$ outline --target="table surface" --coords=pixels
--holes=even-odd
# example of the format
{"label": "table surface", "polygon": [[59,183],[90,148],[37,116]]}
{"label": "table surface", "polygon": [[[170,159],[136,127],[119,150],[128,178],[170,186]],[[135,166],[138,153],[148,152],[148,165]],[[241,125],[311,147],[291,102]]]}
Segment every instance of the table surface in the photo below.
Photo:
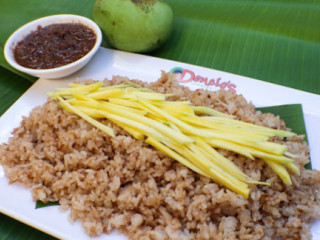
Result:
{"label": "table surface", "polygon": [[[318,25],[320,21],[320,1],[301,1],[293,0],[271,1],[252,1],[242,0],[238,1],[196,0],[185,1],[181,0],[170,0],[169,2],[173,9],[175,17],[172,35],[164,46],[148,55],[202,66],[233,73],[314,93],[320,95],[320,29]],[[61,13],[70,13],[82,15],[92,18],[93,0],[83,0],[79,1],[49,0],[45,1],[35,0],[27,4],[22,0],[12,0],[0,7],[0,44],[1,48],[0,65],[0,97],[1,101],[0,114],[13,104],[15,100],[28,89],[36,79],[31,77],[15,73],[4,60],[3,53],[3,47],[7,38],[15,29],[31,20],[44,16]],[[54,238],[8,217],[0,213],[0,239],[54,239]],[[104,40],[103,46],[109,46]]]}

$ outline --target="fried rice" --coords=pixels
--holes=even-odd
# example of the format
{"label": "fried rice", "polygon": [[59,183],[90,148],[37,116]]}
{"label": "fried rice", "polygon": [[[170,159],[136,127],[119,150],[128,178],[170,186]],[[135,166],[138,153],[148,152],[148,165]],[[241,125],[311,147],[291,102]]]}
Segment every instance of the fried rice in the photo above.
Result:
{"label": "fried rice", "polygon": [[[116,230],[125,234],[130,239],[211,239],[215,240],[226,239],[240,239],[244,240],[261,239],[313,239],[310,230],[310,223],[320,218],[320,202],[319,198],[320,180],[320,171],[304,169],[304,165],[309,162],[309,148],[302,135],[283,139],[277,138],[272,140],[287,145],[290,152],[299,156],[294,162],[300,167],[301,175],[291,174],[293,184],[287,187],[263,160],[253,160],[225,150],[217,150],[231,160],[253,180],[270,182],[272,186],[250,185],[251,195],[246,199],[215,182],[190,170],[147,144],[142,140],[137,140],[119,127],[108,120],[100,120],[114,129],[116,136],[112,138],[77,116],[62,109],[57,102],[49,98],[45,105],[34,108],[28,117],[24,117],[21,125],[12,132],[12,137],[5,143],[0,146],[0,162],[10,183],[22,183],[31,189],[34,200],[44,202],[59,201],[61,210],[70,209],[70,221],[81,221],[86,232],[91,236],[96,236]],[[225,90],[215,91],[199,90],[193,91],[181,86],[175,79],[174,75],[163,73],[160,79],[154,83],[135,82],[160,93],[175,93],[169,100],[189,100],[194,105],[208,106],[225,113],[231,114],[244,121],[278,129],[287,129],[283,120],[269,113],[265,114],[255,110],[254,105],[246,101],[243,96]],[[125,82],[128,78],[116,76],[111,80],[104,80],[106,86]]]}

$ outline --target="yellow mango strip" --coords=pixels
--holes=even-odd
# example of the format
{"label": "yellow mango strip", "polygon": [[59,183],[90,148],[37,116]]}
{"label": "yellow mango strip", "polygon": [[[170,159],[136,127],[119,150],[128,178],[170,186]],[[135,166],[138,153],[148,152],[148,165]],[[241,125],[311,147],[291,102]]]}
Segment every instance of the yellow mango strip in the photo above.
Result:
{"label": "yellow mango strip", "polygon": [[[230,128],[229,131],[230,133],[231,129],[240,133],[240,132],[245,133],[243,132],[247,132],[246,135],[253,135],[260,136],[262,140],[263,139],[266,140],[272,138],[270,137],[276,136],[276,132],[275,134],[274,129],[270,130],[266,130],[258,128],[251,127],[238,125],[234,125],[231,123],[225,123],[213,121],[209,120],[211,122],[217,124],[216,127],[220,126],[220,129],[223,130]],[[209,117],[200,117],[206,120],[208,120],[208,118]],[[214,127],[210,127],[213,129],[214,129]]]}
{"label": "yellow mango strip", "polygon": [[259,138],[254,138],[247,135],[241,135],[236,133],[219,131],[208,128],[197,126],[193,124],[192,125],[193,127],[202,132],[206,132],[208,138],[215,138],[228,140],[236,143],[246,144],[251,146],[252,144],[256,144],[260,142],[264,142],[264,140],[262,140]]}
{"label": "yellow mango strip", "polygon": [[232,175],[238,179],[242,181],[246,181],[248,177],[231,161],[219,153],[204,141],[200,140],[202,139],[197,139],[195,143],[195,144],[204,155],[213,163],[218,166],[225,171],[229,172]]}
{"label": "yellow mango strip", "polygon": [[[105,115],[95,109],[89,108],[91,107],[79,106],[75,105],[74,107],[90,117],[95,118],[105,118]],[[142,140],[144,137],[144,135],[138,131],[118,121],[113,120],[113,122],[114,122],[119,126],[129,133],[134,137],[139,140]]]}
{"label": "yellow mango strip", "polygon": [[298,166],[297,166],[292,162],[285,165],[285,166],[292,171],[298,175],[300,175],[300,170]]}
{"label": "yellow mango strip", "polygon": [[253,160],[254,158],[251,154],[246,148],[246,147],[236,144],[232,142],[220,139],[215,139],[211,138],[210,140],[205,140],[208,142],[210,146],[214,147],[231,151],[235,152],[239,154],[247,157]]}
{"label": "yellow mango strip", "polygon": [[249,123],[234,119],[223,118],[219,117],[204,117],[208,120],[225,124],[233,126],[238,125],[242,127],[246,127],[253,130],[253,129],[267,132],[270,132],[274,134],[274,136],[286,137],[290,137],[296,135],[295,133],[287,131],[269,128],[264,126],[258,125],[253,124]]}
{"label": "yellow mango strip", "polygon": [[292,182],[289,174],[285,168],[285,167],[280,164],[269,160],[265,160],[265,161],[273,170],[273,171],[277,173],[277,174],[286,185],[292,185]]}
{"label": "yellow mango strip", "polygon": [[[97,89],[102,90],[104,88],[117,88],[126,87],[130,85],[120,85],[122,84],[117,85],[113,85],[106,87],[102,87],[103,83],[104,82],[100,81],[99,82],[87,85],[85,84],[69,83],[69,87],[74,88],[78,88],[87,86],[97,84],[101,85],[99,86],[101,87]],[[57,88],[57,90],[60,89],[62,88]]]}
{"label": "yellow mango strip", "polygon": [[250,151],[250,152],[253,156],[258,157],[264,160],[268,160],[279,163],[280,164],[285,164],[292,163],[294,160],[281,155],[276,155],[267,153],[253,149],[248,150]]}
{"label": "yellow mango strip", "polygon": [[86,84],[70,83],[69,84],[69,88],[56,88],[57,92],[58,91],[62,89],[76,88],[80,87],[87,86]]}
{"label": "yellow mango strip", "polygon": [[87,97],[97,100],[106,100],[113,97],[113,98],[116,97],[122,96],[124,93],[122,89],[114,88],[110,89],[108,89],[103,91],[95,92],[88,94]]}
{"label": "yellow mango strip", "polygon": [[130,85],[136,87],[134,88],[138,88],[139,92],[140,91],[155,92],[154,91],[148,88],[146,88],[136,83],[130,82],[132,81],[127,80],[126,83],[128,83]]}
{"label": "yellow mango strip", "polygon": [[181,133],[180,129],[174,124],[170,122],[168,122],[168,126],[173,129]]}
{"label": "yellow mango strip", "polygon": [[155,92],[152,90],[147,88],[141,87],[138,89],[138,90],[142,92]]}
{"label": "yellow mango strip", "polygon": [[[135,87],[131,87],[132,86],[125,88],[124,94],[125,93],[135,93],[140,92],[140,89]],[[160,94],[161,96],[161,93],[157,93],[155,94]]]}
{"label": "yellow mango strip", "polygon": [[181,144],[184,144],[193,142],[193,139],[181,133],[176,131],[165,125],[149,118],[132,112],[123,111],[115,106],[109,103],[105,103],[104,105],[103,103],[103,109],[111,113],[139,122],[156,130],[160,132],[164,135],[168,136],[168,137],[173,139]]}
{"label": "yellow mango strip", "polygon": [[210,177],[215,181],[226,187],[232,191],[241,195],[247,200],[250,192],[247,183],[246,186],[240,186],[240,183],[244,183],[235,178],[231,175],[222,171],[215,167],[216,168],[210,168],[209,170],[211,173]]}
{"label": "yellow mango strip", "polygon": [[130,112],[145,116],[143,115],[147,115],[148,111],[141,109],[139,109],[128,107],[121,105],[115,104],[108,102],[103,101],[99,101],[100,105],[100,108],[103,109],[105,108],[108,109],[108,107],[112,107],[114,109],[118,109],[118,111],[125,112]]}
{"label": "yellow mango strip", "polygon": [[132,82],[128,80],[126,82],[130,85],[136,87],[134,88],[138,88],[139,91],[154,92],[154,91],[148,88],[146,88],[138,84]]}
{"label": "yellow mango strip", "polygon": [[60,95],[59,93],[55,92],[48,92],[47,95],[52,98],[56,100],[57,100],[57,97],[63,97],[63,99],[67,100],[72,99],[72,94],[68,95]]}
{"label": "yellow mango strip", "polygon": [[193,107],[190,104],[192,103],[189,101],[166,101],[168,100],[161,102],[154,102],[153,104],[157,106],[157,107],[161,107],[166,105],[173,106],[177,106],[175,105],[182,106],[189,106],[191,108]]}
{"label": "yellow mango strip", "polygon": [[209,160],[207,160],[205,156],[198,152],[197,153],[193,153],[193,152],[187,149],[184,151],[189,153],[192,157],[194,165],[198,167],[202,170],[209,170],[210,176],[212,179],[227,187],[231,190],[243,196],[247,199],[249,194],[249,189],[247,185],[243,182],[237,179],[217,166],[213,164],[208,164]]}
{"label": "yellow mango strip", "polygon": [[250,131],[250,129],[244,129],[238,126],[228,126],[218,123],[213,122],[205,119],[205,118],[197,116],[187,115],[189,116],[183,116],[179,119],[190,124],[202,127],[203,128],[207,128],[223,133],[231,133],[232,135],[236,134],[241,136],[245,136],[251,139],[260,140],[264,140],[264,141],[268,140],[271,135],[265,134],[264,132]]}
{"label": "yellow mango strip", "polygon": [[174,117],[166,112],[151,104],[147,101],[140,99],[137,101],[140,103],[152,112],[154,112],[162,116],[167,120],[173,122],[176,126],[180,128],[182,132],[200,136],[205,137],[209,137],[209,135],[204,131],[202,131],[202,132],[186,123]]}
{"label": "yellow mango strip", "polygon": [[[68,99],[70,100],[66,100],[71,104],[77,106],[83,106],[91,108],[99,109],[103,109],[106,102],[104,101],[99,101],[92,99],[89,100],[91,101],[86,100]],[[120,105],[114,105],[114,106],[123,111],[133,112],[138,114],[145,115],[147,114],[147,111],[133,108],[127,107]],[[85,99],[88,97],[81,95],[77,95],[77,97],[79,97],[83,99]]]}
{"label": "yellow mango strip", "polygon": [[67,102],[72,105],[75,106],[81,106],[90,108],[99,109],[99,108],[101,104],[99,102],[95,101],[77,100],[79,99],[73,98],[72,99],[68,99]]}
{"label": "yellow mango strip", "polygon": [[149,112],[146,114],[146,118],[147,117],[151,119],[157,121],[161,123],[164,123],[165,124],[169,122],[164,118],[160,116],[156,116],[153,114]]}
{"label": "yellow mango strip", "polygon": [[115,123],[130,134],[135,138],[138,140],[143,140],[144,138],[144,134],[143,134],[137,130],[121,122],[114,120],[112,121]]}
{"label": "yellow mango strip", "polygon": [[275,135],[273,134],[268,132],[262,131],[256,131],[254,128],[253,130],[246,128],[248,127],[244,127],[237,125],[226,125],[218,122],[214,122],[206,119],[205,117],[193,116],[187,116],[180,120],[182,120],[201,126],[215,130],[220,131],[227,132],[238,133],[242,135],[248,135],[251,137],[257,136],[267,140],[270,137]]}
{"label": "yellow mango strip", "polygon": [[294,158],[298,158],[299,156],[294,154],[287,151],[283,154],[286,155],[287,157]]}
{"label": "yellow mango strip", "polygon": [[85,114],[92,118],[98,119],[100,118],[104,118],[104,115],[103,115],[95,109],[88,107],[84,106],[80,106],[74,105],[73,107]]}
{"label": "yellow mango strip", "polygon": [[180,118],[186,116],[192,115],[193,117],[194,113],[193,110],[191,106],[187,104],[187,101],[181,101],[175,104],[173,101],[165,101],[161,102],[149,101],[151,104],[165,111],[174,117],[179,119]]}
{"label": "yellow mango strip", "polygon": [[239,173],[237,170],[233,169],[226,169],[228,168],[224,165],[228,165],[229,164],[225,162],[221,162],[221,159],[217,159],[216,157],[209,154],[201,148],[193,144],[188,146],[190,150],[194,152],[197,155],[204,157],[211,163],[209,167],[213,167],[211,166],[214,165],[218,167],[223,171],[226,172],[231,175],[237,179],[242,182],[246,182],[246,178],[244,177],[243,172]]}
{"label": "yellow mango strip", "polygon": [[164,94],[152,92],[141,92],[136,90],[138,89],[126,89],[126,90],[122,96],[121,97],[121,98],[128,99],[146,99],[156,101],[165,101],[166,99],[167,94]]}
{"label": "yellow mango strip", "polygon": [[[283,164],[287,164],[293,162],[293,160],[285,157],[286,156],[272,154],[252,148],[247,146],[243,146],[232,143],[233,142],[226,143],[226,141],[214,139],[206,139],[206,142],[211,146],[220,148],[236,152],[242,155],[247,156],[247,155],[261,158],[262,159],[266,159]],[[252,159],[254,158],[249,157]]]}
{"label": "yellow mango strip", "polygon": [[199,140],[194,143],[198,145],[200,152],[204,155],[215,164],[225,171],[229,173],[233,176],[237,178],[239,180],[243,182],[251,184],[270,185],[270,183],[252,180],[250,180],[248,176],[239,169],[233,162],[226,158],[211,147],[203,141],[199,139]]}
{"label": "yellow mango strip", "polygon": [[[129,80],[128,78],[125,82],[127,83],[127,84],[139,89],[139,90],[144,87],[142,87],[142,86]],[[148,90],[153,91],[151,89]]]}
{"label": "yellow mango strip", "polygon": [[189,101],[160,101],[162,102],[156,101],[148,101],[152,104],[161,109],[163,109],[174,110],[178,108],[181,110],[179,111],[184,111],[189,112],[193,114],[194,112],[192,106],[191,106]]}
{"label": "yellow mango strip", "polygon": [[232,145],[234,143],[222,143],[224,144],[218,143],[223,140],[214,140],[212,139],[208,142],[211,146],[221,148],[239,153],[239,154],[244,155],[243,153],[247,152],[252,156],[258,157],[262,159],[267,162],[268,162],[269,166],[272,162],[279,164],[279,165],[283,164],[295,173],[299,175],[300,175],[300,169],[294,164],[292,159],[286,158],[283,156],[279,156],[266,153],[257,151],[257,150],[246,148],[248,147],[241,147],[240,152],[238,149],[236,144],[233,145],[235,146],[230,147],[226,144],[230,144]]}
{"label": "yellow mango strip", "polygon": [[140,109],[141,109],[141,105],[138,103],[134,101],[120,98],[110,98],[107,100],[111,103],[120,105],[133,108]]}
{"label": "yellow mango strip", "polygon": [[167,113],[171,115],[171,116],[176,118],[179,119],[183,118],[183,117],[191,115],[189,114],[191,113],[180,111],[172,111],[166,110]]}
{"label": "yellow mango strip", "polygon": [[[222,170],[217,166],[213,164],[208,160],[199,152],[198,151],[194,152],[189,149],[185,146],[179,146],[165,143],[168,145],[173,146],[174,149],[200,169],[208,175],[214,180],[226,186],[233,191],[234,191],[242,195],[246,198],[248,197],[249,192],[248,185],[245,183],[235,178],[231,175],[229,173],[225,172]],[[189,146],[193,145],[194,144],[190,144]]]}
{"label": "yellow mango strip", "polygon": [[86,96],[86,95],[75,93],[71,96],[76,99],[90,102],[95,103],[97,104],[98,102],[96,100]]}
{"label": "yellow mango strip", "polygon": [[139,131],[145,135],[146,136],[150,136],[155,138],[156,139],[160,140],[167,139],[167,137],[153,128],[146,125],[137,121],[132,120],[106,111],[98,110],[101,114],[102,114],[108,119],[112,121],[123,123],[129,127]]}
{"label": "yellow mango strip", "polygon": [[205,173],[201,170],[191,163],[186,159],[174,151],[164,145],[152,137],[148,137],[146,140],[146,142],[154,147],[167,155],[172,158],[176,160],[185,166],[197,173],[205,176],[209,178],[211,177]]}
{"label": "yellow mango strip", "polygon": [[112,85],[104,87],[100,87],[99,91],[110,90],[108,89],[118,88],[123,89],[129,86],[130,85],[123,84],[120,84],[116,85]]}
{"label": "yellow mango strip", "polygon": [[267,182],[264,182],[252,180],[246,180],[245,182],[249,184],[261,185],[270,186],[271,186],[271,183]]}
{"label": "yellow mango strip", "polygon": [[164,110],[168,112],[184,112],[188,114],[188,115],[192,114],[193,115],[194,113],[191,107],[190,109],[190,106],[182,105],[181,105],[163,105],[159,107],[159,108]]}
{"label": "yellow mango strip", "polygon": [[94,91],[98,89],[102,86],[103,83],[102,82],[98,82],[93,84],[87,85],[79,85],[78,87],[72,88],[58,88],[56,92],[55,93],[59,94],[61,96],[72,95],[74,93],[89,93]]}
{"label": "yellow mango strip", "polygon": [[[208,140],[211,139],[220,139],[232,142],[236,144],[240,144],[246,146],[256,146],[259,142],[260,141],[254,140],[253,140],[245,136],[241,136],[228,133],[223,133],[215,131],[211,129],[207,129],[198,127],[195,127],[197,130],[202,132],[206,131]],[[198,135],[193,135],[196,136]]]}
{"label": "yellow mango strip", "polygon": [[75,108],[62,98],[61,97],[57,97],[61,105],[64,109],[77,115],[85,120],[92,125],[96,127],[107,134],[113,137],[115,136],[112,128],[109,127],[94,119],[83,113],[79,110]]}
{"label": "yellow mango strip", "polygon": [[200,106],[192,106],[193,109],[196,114],[210,115],[212,116],[224,118],[229,118],[233,119],[234,117],[234,116],[220,112],[208,107]]}
{"label": "yellow mango strip", "polygon": [[259,143],[258,150],[263,144],[263,148],[268,148],[269,150],[270,151],[266,150],[267,151],[270,153],[275,154],[282,155],[287,151],[287,147],[286,145],[282,145],[278,143],[266,141],[264,142]]}
{"label": "yellow mango strip", "polygon": [[[223,170],[214,164],[209,161],[201,152],[196,149],[195,149],[194,153],[191,149],[188,149],[193,146],[194,146],[194,144],[190,144],[185,146],[179,145],[175,143],[171,142],[166,142],[166,138],[164,141],[165,145],[172,147],[176,151],[187,159],[200,169],[207,174],[209,174],[214,180],[218,177],[219,179],[223,179],[227,178],[226,176],[231,176],[228,181],[232,182],[234,185],[244,189],[248,188],[247,184],[237,179],[228,173],[223,171]],[[211,171],[210,169],[218,170],[217,173]],[[222,180],[222,181],[218,181],[222,184],[224,183],[221,183],[226,180]],[[247,191],[245,189],[242,193]],[[215,174],[218,174],[216,177]]]}
{"label": "yellow mango strip", "polygon": [[[212,138],[220,139],[225,140],[248,147],[266,152],[279,154],[279,156],[282,152],[286,151],[286,147],[285,145],[275,144],[270,144],[270,142],[262,141],[251,139],[245,136],[234,135],[229,133],[225,133],[225,134],[209,129],[208,131],[207,129],[207,134]],[[205,130],[202,128],[198,128],[199,129],[203,131]]]}

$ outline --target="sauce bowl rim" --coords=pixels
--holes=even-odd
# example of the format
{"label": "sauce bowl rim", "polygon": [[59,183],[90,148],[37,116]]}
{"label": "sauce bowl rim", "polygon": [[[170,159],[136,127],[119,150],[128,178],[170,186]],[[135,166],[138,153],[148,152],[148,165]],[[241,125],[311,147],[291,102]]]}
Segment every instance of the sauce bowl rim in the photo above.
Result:
{"label": "sauce bowl rim", "polygon": [[[99,48],[101,44],[102,40],[102,34],[101,30],[97,24],[92,20],[86,17],[78,15],[72,14],[57,14],[55,15],[51,15],[39,18],[29,22],[23,25],[17,29],[10,35],[5,44],[4,49],[4,55],[7,62],[14,68],[22,72],[24,72],[34,76],[37,76],[43,74],[57,73],[63,71],[73,68],[75,68],[79,65],[84,64],[85,61],[89,61]],[[37,30],[38,26],[44,27],[56,23],[79,23],[84,25],[88,27],[95,33],[96,37],[96,41],[92,49],[85,55],[79,59],[73,62],[59,67],[44,69],[35,69],[29,68],[22,66],[16,62],[13,52],[17,43],[23,40],[26,36],[32,32]],[[68,75],[74,72],[73,72],[66,74]],[[75,71],[80,70],[77,68]]]}

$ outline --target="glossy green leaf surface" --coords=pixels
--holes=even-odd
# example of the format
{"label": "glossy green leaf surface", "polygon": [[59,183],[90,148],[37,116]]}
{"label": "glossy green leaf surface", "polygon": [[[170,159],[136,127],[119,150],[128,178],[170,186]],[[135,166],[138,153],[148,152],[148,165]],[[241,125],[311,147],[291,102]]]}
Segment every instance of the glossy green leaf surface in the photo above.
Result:
{"label": "glossy green leaf surface", "polygon": [[22,95],[32,84],[31,82],[27,81],[22,77],[17,75],[10,71],[0,67],[0,97],[1,101],[0,108],[0,116]]}
{"label": "glossy green leaf surface", "polygon": [[40,240],[53,240],[57,238],[55,238],[51,236],[37,230],[24,224],[9,217],[5,215],[0,214],[0,239],[3,240],[35,240],[33,239]]}
{"label": "glossy green leaf surface", "polygon": [[55,206],[60,205],[59,202],[52,202],[44,203],[40,201],[37,201],[35,207],[35,209],[43,208],[44,207]]}

